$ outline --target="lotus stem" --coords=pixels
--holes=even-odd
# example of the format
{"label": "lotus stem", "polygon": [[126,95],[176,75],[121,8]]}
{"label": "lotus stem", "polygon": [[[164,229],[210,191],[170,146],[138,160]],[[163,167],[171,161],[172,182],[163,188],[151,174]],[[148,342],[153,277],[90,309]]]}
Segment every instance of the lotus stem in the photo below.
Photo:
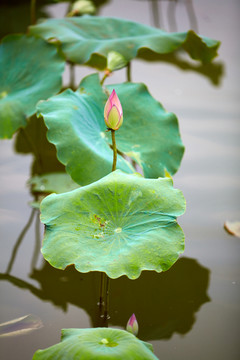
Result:
{"label": "lotus stem", "polygon": [[[114,89],[108,100],[105,106],[104,113],[104,119],[109,131],[111,130],[112,141],[113,159],[112,168],[112,172],[116,170],[117,162],[117,151],[115,135],[115,128],[117,129],[121,126],[123,119],[122,114],[122,110],[120,102]],[[100,317],[102,317],[104,321],[104,326],[107,326],[107,321],[109,317],[108,313],[109,309],[109,298],[110,278],[103,272],[101,273],[100,292],[100,298],[99,303]],[[117,123],[114,122],[114,118],[113,114],[109,116],[109,114],[114,106],[117,111]],[[101,82],[102,85],[106,77],[106,72]],[[110,117],[111,121],[108,123]],[[117,106],[119,109],[118,111]]]}
{"label": "lotus stem", "polygon": [[116,170],[117,158],[117,150],[116,143],[115,134],[115,130],[111,130],[112,140],[113,156],[112,172]]}
{"label": "lotus stem", "polygon": [[[100,299],[99,303],[100,311],[101,313],[104,304],[104,310],[103,317],[106,325],[107,323],[109,307],[109,293],[110,283],[110,279],[105,273],[101,273],[100,293]],[[111,129],[112,141],[113,156],[113,160],[112,171],[116,171],[117,157],[117,151],[115,135],[115,130]]]}
{"label": "lotus stem", "polygon": [[105,80],[109,75],[106,71],[101,81],[100,82],[101,86],[103,86]]}
{"label": "lotus stem", "polygon": [[127,66],[126,70],[127,68],[127,81],[130,82],[131,82],[131,62],[128,62]]}
{"label": "lotus stem", "polygon": [[31,0],[30,7],[30,21],[31,25],[34,25],[36,22],[36,0]]}
{"label": "lotus stem", "polygon": [[99,304],[100,310],[101,310],[104,304],[104,293],[105,277],[106,277],[105,273],[101,272],[100,288],[100,297]]}
{"label": "lotus stem", "polygon": [[75,67],[73,63],[71,63],[69,64],[70,80],[70,88],[74,90],[75,90]]}
{"label": "lotus stem", "polygon": [[109,317],[109,298],[110,282],[110,278],[106,275],[105,274],[106,280],[106,290],[105,299],[104,316],[105,324],[107,327],[107,321]]}

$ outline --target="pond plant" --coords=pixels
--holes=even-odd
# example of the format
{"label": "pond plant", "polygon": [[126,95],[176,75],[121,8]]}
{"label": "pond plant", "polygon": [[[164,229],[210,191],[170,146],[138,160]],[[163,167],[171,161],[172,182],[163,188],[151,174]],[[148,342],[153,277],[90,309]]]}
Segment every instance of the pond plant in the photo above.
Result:
{"label": "pond plant", "polygon": [[[64,186],[59,186],[52,174],[43,174],[51,193],[41,203],[41,220],[45,225],[45,233],[42,248],[43,257],[54,267],[63,270],[72,263],[79,272],[100,271],[101,275],[99,302],[99,315],[103,320],[103,328],[63,330],[61,343],[45,350],[38,350],[32,358],[37,359],[156,359],[149,346],[135,337],[138,327],[135,316],[130,319],[127,328],[132,334],[123,330],[107,328],[110,284],[110,280],[124,275],[133,280],[139,277],[142,271],[153,270],[157,272],[166,271],[173,265],[184,250],[184,234],[177,222],[177,217],[185,212],[185,200],[181,191],[173,188],[172,176],[179,168],[184,150],[179,131],[178,121],[175,115],[166,111],[160,103],[152,97],[144,84],[131,82],[131,60],[137,57],[160,56],[162,61],[170,55],[176,56],[178,50],[185,51],[192,59],[200,61],[204,65],[209,64],[217,54],[219,42],[196,34],[192,31],[177,33],[171,33],[123,19],[93,16],[69,17],[61,19],[51,19],[29,27],[27,35],[9,35],[2,40],[0,47],[0,113],[0,138],[11,138],[15,132],[22,132],[27,142],[34,146],[25,129],[32,115],[37,114],[38,118],[43,118],[47,129],[47,140],[56,147],[58,160],[66,167],[67,174],[60,173],[61,179],[66,176],[71,177],[71,191],[64,191]],[[61,91],[61,78],[66,61],[70,64],[72,74],[74,64],[87,65],[104,72],[101,79],[97,72],[83,78],[76,90],[72,80],[69,89]],[[105,86],[105,80],[116,71],[126,67],[127,82]],[[40,174],[35,174],[31,181],[35,186],[41,181]]]}

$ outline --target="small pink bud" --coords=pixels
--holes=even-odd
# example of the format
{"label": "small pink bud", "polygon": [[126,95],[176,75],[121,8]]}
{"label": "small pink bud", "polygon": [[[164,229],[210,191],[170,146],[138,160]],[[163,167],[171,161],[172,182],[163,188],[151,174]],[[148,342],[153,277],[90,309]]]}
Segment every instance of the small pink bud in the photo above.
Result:
{"label": "small pink bud", "polygon": [[119,99],[115,91],[116,90],[113,90],[106,103],[104,110],[104,117],[105,123],[108,128],[112,130],[118,130],[122,124],[123,122],[123,113],[121,104]]}
{"label": "small pink bud", "polygon": [[135,314],[133,313],[129,320],[128,321],[126,328],[126,330],[136,336],[138,333],[138,322],[137,322]]}

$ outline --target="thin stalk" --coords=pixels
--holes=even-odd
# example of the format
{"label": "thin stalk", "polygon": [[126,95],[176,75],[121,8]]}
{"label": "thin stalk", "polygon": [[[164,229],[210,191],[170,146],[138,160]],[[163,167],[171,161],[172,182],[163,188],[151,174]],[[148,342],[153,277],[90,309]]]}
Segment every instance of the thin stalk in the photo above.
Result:
{"label": "thin stalk", "polygon": [[36,22],[36,0],[31,0],[30,7],[30,21],[31,25],[34,25]]}
{"label": "thin stalk", "polygon": [[151,1],[152,7],[151,5],[152,11],[153,23],[155,27],[160,28],[161,28],[162,20],[161,18],[160,20],[160,15],[161,11],[159,11],[159,5],[158,0],[153,0]]}
{"label": "thin stalk", "polygon": [[101,81],[100,82],[101,86],[103,86],[104,82],[105,81],[108,76],[109,78],[110,73],[111,74],[110,70],[107,69],[107,71],[106,69],[103,77]]}
{"label": "thin stalk", "polygon": [[104,318],[106,326],[108,325],[107,322],[107,321],[109,317],[108,312],[109,314],[109,297],[110,283],[110,279],[106,274],[106,290],[105,301],[104,314]]}
{"label": "thin stalk", "polygon": [[27,223],[21,232],[17,240],[13,249],[11,257],[6,271],[6,274],[8,274],[11,272],[17,253],[17,252],[19,248],[26,233],[30,227],[34,218],[34,217],[36,210],[37,209],[32,209],[30,216],[30,217]]}
{"label": "thin stalk", "polygon": [[[103,304],[104,306],[103,318],[104,320],[104,326],[107,326],[108,315],[109,309],[109,295],[110,283],[110,279],[105,273],[101,273],[100,292],[100,298],[99,305],[100,315],[102,314]],[[117,157],[117,151],[115,135],[115,130],[111,130],[112,140],[113,160],[112,171],[116,171]]]}
{"label": "thin stalk", "polygon": [[168,8],[167,15],[168,13],[168,18],[169,28],[171,32],[176,32],[177,30],[176,16],[176,12],[177,0],[171,0],[169,3]]}
{"label": "thin stalk", "polygon": [[75,88],[75,68],[73,63],[71,63],[69,64],[70,80],[70,88],[74,90]]}
{"label": "thin stalk", "polygon": [[111,128],[112,141],[113,155],[113,159],[112,172],[116,170],[117,158],[117,150],[116,143],[115,134],[115,130],[112,130]]}
{"label": "thin stalk", "polygon": [[[107,325],[109,306],[109,295],[110,283],[110,279],[104,272],[105,282],[105,294],[104,315],[104,319]],[[115,130],[112,130],[111,128],[112,141],[113,155],[113,159],[112,172],[116,170],[117,160],[117,151],[115,135]]]}
{"label": "thin stalk", "polygon": [[127,71],[127,81],[130,82],[131,82],[131,62],[128,62],[126,69]]}
{"label": "thin stalk", "polygon": [[34,268],[35,269],[37,262],[41,247],[40,227],[40,211],[36,209],[37,213],[35,225],[35,231],[36,235],[35,242],[35,246],[33,255],[31,265],[31,271],[33,272]]}
{"label": "thin stalk", "polygon": [[105,277],[106,277],[105,273],[101,272],[100,288],[100,297],[99,304],[100,310],[101,310],[104,304],[104,296],[105,280],[106,280]]}
{"label": "thin stalk", "polygon": [[188,0],[186,4],[188,16],[189,16],[190,24],[190,28],[194,30],[194,31],[198,33],[198,27],[197,18],[195,13],[194,8],[192,1],[193,0]]}

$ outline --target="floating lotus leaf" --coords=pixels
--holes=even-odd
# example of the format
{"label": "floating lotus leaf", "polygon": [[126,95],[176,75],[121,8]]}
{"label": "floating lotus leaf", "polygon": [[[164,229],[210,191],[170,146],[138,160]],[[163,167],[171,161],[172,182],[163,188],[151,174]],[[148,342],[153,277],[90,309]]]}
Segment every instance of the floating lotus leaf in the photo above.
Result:
{"label": "floating lotus leaf", "polygon": [[220,43],[221,42],[197,35],[192,31],[177,33],[168,33],[162,30],[138,23],[118,18],[85,16],[80,18],[51,19],[34,26],[30,27],[30,33],[36,34],[46,39],[58,39],[62,45],[62,49],[67,59],[79,64],[86,63],[98,68],[105,68],[109,51],[115,51],[119,53],[128,61],[136,57],[140,49],[148,49],[156,53],[161,54],[171,53],[179,49],[183,49],[194,59],[204,62],[210,62],[216,55]]}
{"label": "floating lotus leaf", "polygon": [[136,175],[127,175],[118,170],[100,180],[87,186],[60,195],[52,194],[43,200],[41,206],[41,220],[46,226],[45,237],[43,243],[42,252],[45,259],[53,266],[60,269],[65,269],[69,264],[74,264],[77,270],[84,273],[91,271],[102,271],[112,278],[116,278],[125,275],[132,279],[138,278],[142,270],[154,270],[158,272],[165,271],[173,265],[184,248],[184,235],[175,218],[185,212],[185,201],[181,191],[172,188],[172,182],[170,178],[146,179]]}
{"label": "floating lotus leaf", "polygon": [[[107,132],[103,114],[107,96],[101,88],[98,75],[94,74],[83,79],[77,92],[69,90],[38,104],[38,112],[42,115],[49,130],[48,135],[49,141],[56,145],[58,159],[65,165],[67,171],[75,181],[81,185],[85,185],[97,180],[111,172],[112,163],[111,134]],[[122,104],[124,121],[122,126],[116,133],[117,147],[121,152],[135,160],[142,169],[145,177],[154,178],[165,175],[165,169],[172,175],[176,172],[182,159],[184,148],[180,137],[177,118],[173,113],[168,113],[149,93],[144,84],[125,83],[109,87],[109,89],[115,88]],[[118,155],[117,168],[127,172],[133,172],[132,166],[122,157]]]}
{"label": "floating lotus leaf", "polygon": [[63,329],[62,334],[61,343],[55,345],[44,350],[39,350],[33,355],[33,360],[46,360],[55,359],[62,360],[66,359],[99,360],[156,360],[158,359],[153,353],[151,349],[151,344],[145,343],[126,331],[117,329],[105,328],[91,328],[89,329]]}
{"label": "floating lotus leaf", "polygon": [[52,44],[47,43],[41,39],[32,36],[18,35],[11,35],[3,39],[0,48],[0,138],[11,138],[13,134],[17,129],[26,125],[26,118],[34,114],[36,111],[35,107],[37,102],[42,99],[46,99],[59,91],[61,87],[61,75],[64,69],[64,62],[58,53],[56,47]]}

